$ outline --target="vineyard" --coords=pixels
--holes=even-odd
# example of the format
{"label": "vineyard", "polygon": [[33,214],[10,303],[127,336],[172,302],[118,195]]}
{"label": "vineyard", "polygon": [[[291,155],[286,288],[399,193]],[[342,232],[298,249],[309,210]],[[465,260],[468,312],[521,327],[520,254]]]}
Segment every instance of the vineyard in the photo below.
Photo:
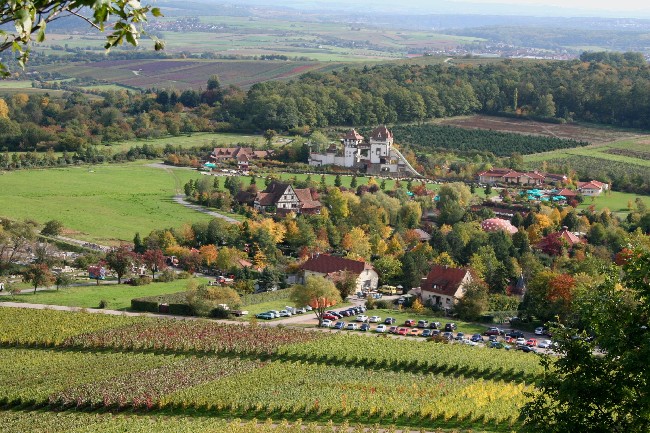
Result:
{"label": "vineyard", "polygon": [[423,125],[396,125],[392,127],[392,132],[400,143],[410,145],[429,152],[436,149],[441,149],[464,152],[468,151],[491,152],[498,156],[509,156],[514,153],[519,153],[523,155],[584,146],[588,145],[589,143],[572,139],[563,139],[546,136],[536,136],[476,129],[467,129],[450,126],[443,126],[431,124]]}
{"label": "vineyard", "polygon": [[[0,308],[0,419],[4,431],[82,432],[101,431],[176,431],[263,431],[271,424],[258,424],[257,419],[289,420],[293,424],[273,422],[274,431],[337,431],[330,423],[339,424],[351,417],[364,426],[397,425],[429,429],[472,429],[476,431],[511,431],[518,426],[519,411],[540,372],[537,356],[461,346],[370,337],[338,335],[276,327],[219,324],[211,321],[176,321],[76,313]],[[249,421],[226,423],[223,419],[241,418]],[[42,430],[24,427],[36,422]]]}

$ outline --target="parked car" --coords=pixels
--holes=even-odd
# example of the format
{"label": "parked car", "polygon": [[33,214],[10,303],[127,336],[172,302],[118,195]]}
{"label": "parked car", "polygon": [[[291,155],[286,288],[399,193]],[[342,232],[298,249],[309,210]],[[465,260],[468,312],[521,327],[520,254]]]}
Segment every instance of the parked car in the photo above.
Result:
{"label": "parked car", "polygon": [[462,332],[458,332],[455,338],[455,340],[459,340],[459,341],[464,339],[464,333]]}
{"label": "parked car", "polygon": [[488,341],[498,341],[498,336],[496,335],[491,335],[488,337]]}
{"label": "parked car", "polygon": [[326,319],[324,320],[323,320],[320,326],[323,327],[329,328],[332,327],[333,323],[331,320]]}
{"label": "parked car", "polygon": [[295,314],[305,314],[307,310],[303,307],[299,308],[295,308],[294,311]]}
{"label": "parked car", "polygon": [[490,348],[492,348],[501,349],[505,347],[505,345],[497,341],[493,341],[487,346]]}
{"label": "parked car", "polygon": [[327,313],[323,314],[322,318],[328,320],[334,320],[338,319],[338,317],[330,313]]}
{"label": "parked car", "polygon": [[368,316],[361,314],[357,316],[355,320],[357,321],[355,322],[366,322],[364,321],[368,320]]}
{"label": "parked car", "polygon": [[348,322],[346,329],[349,330],[357,330],[358,328],[356,323],[352,322],[350,322],[349,324]]}
{"label": "parked car", "polygon": [[455,323],[449,323],[445,324],[444,330],[447,332],[451,332],[457,329],[457,327]]}
{"label": "parked car", "polygon": [[419,330],[418,328],[412,328],[409,333],[408,335],[414,336],[418,336],[420,331]]}
{"label": "parked car", "polygon": [[408,328],[402,327],[401,327],[397,330],[397,334],[399,335],[403,335],[404,336],[408,334]]}
{"label": "parked car", "polygon": [[502,331],[497,327],[490,327],[484,334],[484,335],[488,336],[497,335],[495,336],[501,335]]}
{"label": "parked car", "polygon": [[525,336],[525,334],[523,332],[514,330],[510,330],[505,333],[506,336],[510,336],[516,338],[524,338]]}
{"label": "parked car", "polygon": [[435,330],[431,330],[431,335],[432,337],[439,336],[441,333],[441,331],[437,329],[433,329]]}
{"label": "parked car", "polygon": [[526,339],[522,337],[516,339],[515,344],[518,346],[525,346],[526,344]]}
{"label": "parked car", "polygon": [[270,313],[274,315],[274,318],[276,318],[280,317],[280,312],[276,310],[269,310],[268,313]]}
{"label": "parked car", "polygon": [[419,320],[417,323],[417,327],[420,328],[427,328],[429,326],[429,322],[426,320]]}
{"label": "parked car", "polygon": [[268,313],[261,313],[256,315],[256,318],[260,319],[269,320],[274,319],[275,317],[274,315],[267,312]]}
{"label": "parked car", "polygon": [[531,353],[536,353],[535,349],[532,347],[531,347],[524,345],[520,345],[515,348],[524,352],[524,353],[528,353],[533,352]]}
{"label": "parked car", "polygon": [[441,329],[441,323],[439,322],[430,322],[429,326],[431,330],[432,329]]}
{"label": "parked car", "polygon": [[342,329],[345,327],[345,322],[341,321],[339,321],[335,323],[334,328],[335,329],[341,330]]}
{"label": "parked car", "polygon": [[279,313],[279,317],[291,317],[292,315],[292,313],[286,310],[281,310]]}
{"label": "parked car", "polygon": [[399,328],[396,326],[392,326],[388,329],[388,333],[395,334],[397,334]]}
{"label": "parked car", "polygon": [[454,337],[452,332],[444,332],[443,334],[442,332],[442,337],[447,339],[448,340],[453,340],[453,336]]}
{"label": "parked car", "polygon": [[385,324],[389,325],[393,325],[397,322],[396,321],[395,319],[391,317],[387,317],[384,321]]}
{"label": "parked car", "polygon": [[344,311],[340,311],[338,314],[343,317],[348,317],[354,314],[351,311],[347,310],[342,310]]}
{"label": "parked car", "polygon": [[533,338],[526,340],[526,345],[530,347],[534,347],[537,346],[537,340]]}
{"label": "parked car", "polygon": [[381,321],[381,317],[377,316],[373,316],[369,318],[369,322],[374,323],[380,323]]}
{"label": "parked car", "polygon": [[423,337],[431,337],[432,335],[432,330],[430,329],[425,329],[421,332],[420,336]]}
{"label": "parked car", "polygon": [[543,340],[538,343],[537,347],[542,348],[552,348],[553,346],[553,344],[551,340],[545,339],[547,340]]}
{"label": "parked car", "polygon": [[548,328],[544,327],[537,327],[534,332],[536,336],[537,335],[543,336],[542,335],[546,336],[550,336],[551,334]]}
{"label": "parked car", "polygon": [[364,332],[370,330],[370,325],[368,323],[364,323],[360,326],[359,330]]}
{"label": "parked car", "polygon": [[471,341],[476,342],[482,342],[484,341],[483,336],[482,336],[479,334],[475,334],[471,336]]}
{"label": "parked car", "polygon": [[416,324],[415,320],[411,319],[407,319],[404,324],[404,326],[411,327],[415,326]]}
{"label": "parked car", "polygon": [[380,333],[384,333],[388,330],[387,329],[386,325],[382,324],[380,324],[375,328],[375,332]]}

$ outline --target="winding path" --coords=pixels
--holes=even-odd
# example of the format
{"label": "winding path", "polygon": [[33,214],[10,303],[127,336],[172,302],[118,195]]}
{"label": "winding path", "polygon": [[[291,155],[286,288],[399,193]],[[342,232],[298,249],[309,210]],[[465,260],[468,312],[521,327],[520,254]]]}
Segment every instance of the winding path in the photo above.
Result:
{"label": "winding path", "polygon": [[234,224],[239,224],[240,222],[232,218],[214,211],[211,211],[201,206],[193,204],[185,200],[183,194],[178,194],[173,197],[173,201],[195,211],[207,214],[214,217],[222,219],[229,223]]}

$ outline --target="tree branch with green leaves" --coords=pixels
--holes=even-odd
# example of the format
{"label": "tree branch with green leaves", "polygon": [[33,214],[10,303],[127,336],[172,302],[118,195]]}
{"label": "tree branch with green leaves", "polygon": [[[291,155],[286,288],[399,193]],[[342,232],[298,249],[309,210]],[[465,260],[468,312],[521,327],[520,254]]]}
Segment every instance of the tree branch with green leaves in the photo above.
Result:
{"label": "tree branch with green leaves", "polygon": [[[143,26],[150,16],[158,17],[162,16],[160,9],[148,5],[143,6],[139,0],[76,0],[62,1],[40,0],[9,0],[0,3],[0,25],[14,23],[14,30],[0,30],[0,52],[10,50],[18,55],[19,66],[24,67],[29,57],[30,51],[29,45],[34,42],[41,42],[45,40],[47,24],[63,17],[75,17],[84,21],[97,30],[104,32],[109,25],[112,30],[107,35],[104,47],[108,50],[125,42],[137,47],[139,39],[146,35]],[[159,50],[164,49],[164,42],[152,36],[148,36],[154,41],[154,49]],[[4,62],[0,62],[0,74],[7,76],[9,72]]]}

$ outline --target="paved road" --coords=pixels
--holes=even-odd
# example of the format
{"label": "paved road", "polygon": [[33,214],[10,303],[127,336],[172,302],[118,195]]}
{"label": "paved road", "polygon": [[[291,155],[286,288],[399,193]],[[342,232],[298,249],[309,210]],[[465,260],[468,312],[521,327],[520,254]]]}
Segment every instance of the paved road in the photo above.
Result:
{"label": "paved road", "polygon": [[234,224],[239,224],[240,222],[232,218],[214,211],[211,211],[201,206],[190,203],[184,199],[184,195],[180,194],[175,195],[173,200],[177,203],[182,205],[190,209],[213,216],[214,217],[222,219],[229,223]]}

